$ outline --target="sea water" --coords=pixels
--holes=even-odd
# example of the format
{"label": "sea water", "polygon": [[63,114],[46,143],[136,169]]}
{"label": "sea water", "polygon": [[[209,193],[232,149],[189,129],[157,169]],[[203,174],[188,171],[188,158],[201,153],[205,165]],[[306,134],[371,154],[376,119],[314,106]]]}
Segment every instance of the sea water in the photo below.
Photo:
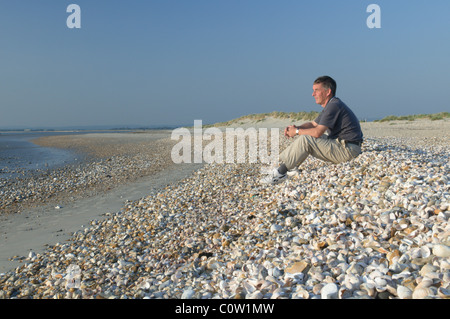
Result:
{"label": "sea water", "polygon": [[[122,133],[126,131],[113,129],[111,130],[85,130],[63,131],[12,131],[8,132],[4,131],[0,131],[0,182],[4,182],[9,179],[15,178],[28,177],[36,173],[40,173],[78,162],[83,161],[83,155],[70,150],[38,146],[31,141],[37,138],[49,136],[62,135],[76,135],[94,133]],[[150,129],[158,131],[170,129],[169,127],[155,127]],[[129,132],[135,130],[125,130]]]}
{"label": "sea water", "polygon": [[38,146],[30,141],[36,138],[55,135],[61,135],[74,134],[66,132],[65,133],[47,132],[10,132],[6,133],[2,132],[0,135],[0,179],[7,179],[25,177],[31,174],[69,164],[77,160],[77,155],[72,151],[61,149]]}

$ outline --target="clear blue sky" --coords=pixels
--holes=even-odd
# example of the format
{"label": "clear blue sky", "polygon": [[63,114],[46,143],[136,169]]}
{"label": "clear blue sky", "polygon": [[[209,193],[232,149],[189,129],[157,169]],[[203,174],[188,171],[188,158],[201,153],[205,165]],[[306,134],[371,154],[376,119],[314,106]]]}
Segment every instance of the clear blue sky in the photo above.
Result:
{"label": "clear blue sky", "polygon": [[[360,119],[399,115],[449,111],[448,92],[450,69],[450,0],[421,1],[417,0],[362,1],[358,0],[332,1],[266,0],[35,0],[0,0],[0,129],[12,127],[52,127],[56,126],[193,124],[195,118],[207,123],[229,120],[246,114],[279,111],[291,112],[321,110],[312,97],[312,82],[320,75],[331,75],[338,83],[338,96],[351,107]],[[69,15],[66,10],[71,2],[81,6],[81,29],[69,29],[65,23]],[[381,7],[381,29],[369,29],[365,22],[370,15],[365,9],[373,2]]]}

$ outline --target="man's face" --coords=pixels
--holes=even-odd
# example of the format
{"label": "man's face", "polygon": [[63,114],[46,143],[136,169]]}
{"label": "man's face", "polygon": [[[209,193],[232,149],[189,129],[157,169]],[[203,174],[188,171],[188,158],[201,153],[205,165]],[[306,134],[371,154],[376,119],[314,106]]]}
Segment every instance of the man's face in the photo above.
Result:
{"label": "man's face", "polygon": [[317,84],[314,84],[313,87],[313,91],[312,95],[315,99],[317,104],[321,104],[324,108],[326,104],[331,96],[331,89],[325,89],[321,83]]}

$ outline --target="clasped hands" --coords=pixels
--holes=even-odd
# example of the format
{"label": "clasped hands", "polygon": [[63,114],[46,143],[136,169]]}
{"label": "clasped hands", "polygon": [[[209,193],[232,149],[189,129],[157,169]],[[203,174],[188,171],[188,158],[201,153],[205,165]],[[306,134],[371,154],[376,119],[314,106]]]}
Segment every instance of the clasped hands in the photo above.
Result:
{"label": "clasped hands", "polygon": [[297,135],[297,131],[298,127],[294,125],[289,125],[289,126],[285,128],[284,132],[284,136],[291,138]]}

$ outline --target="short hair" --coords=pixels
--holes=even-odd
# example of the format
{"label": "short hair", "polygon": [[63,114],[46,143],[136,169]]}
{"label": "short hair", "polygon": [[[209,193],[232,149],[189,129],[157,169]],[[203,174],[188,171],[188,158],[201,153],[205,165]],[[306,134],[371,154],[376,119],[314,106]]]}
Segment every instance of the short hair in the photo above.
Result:
{"label": "short hair", "polygon": [[335,80],[332,78],[328,76],[320,76],[322,77],[318,77],[314,82],[314,84],[322,84],[325,89],[330,89],[332,93],[332,96],[335,96],[336,94],[337,85]]}

